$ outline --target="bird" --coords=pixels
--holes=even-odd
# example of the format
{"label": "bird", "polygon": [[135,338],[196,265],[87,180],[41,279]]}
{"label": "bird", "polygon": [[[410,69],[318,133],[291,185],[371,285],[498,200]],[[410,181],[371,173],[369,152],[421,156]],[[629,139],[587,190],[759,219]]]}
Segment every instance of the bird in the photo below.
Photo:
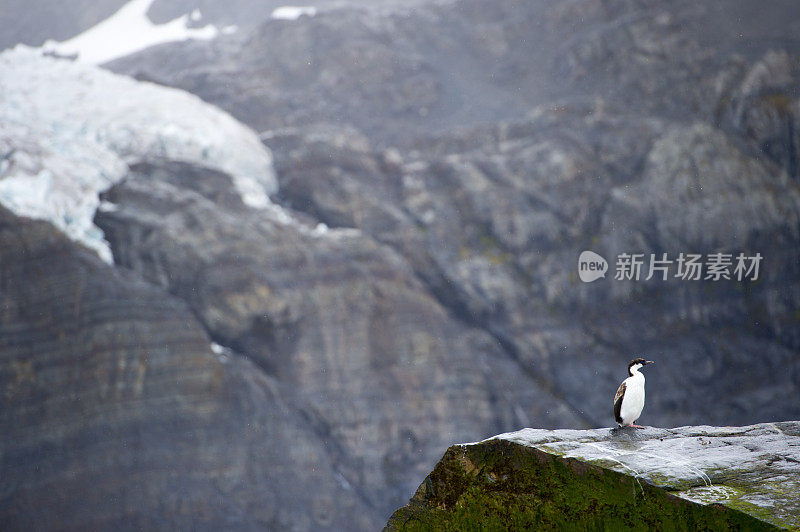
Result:
{"label": "bird", "polygon": [[644,407],[645,399],[645,376],[638,370],[648,364],[652,364],[655,362],[646,360],[642,358],[635,358],[629,363],[628,368],[629,377],[622,382],[617,391],[614,400],[614,413],[615,419],[620,427],[627,426],[639,428],[644,428],[634,424],[639,418]]}

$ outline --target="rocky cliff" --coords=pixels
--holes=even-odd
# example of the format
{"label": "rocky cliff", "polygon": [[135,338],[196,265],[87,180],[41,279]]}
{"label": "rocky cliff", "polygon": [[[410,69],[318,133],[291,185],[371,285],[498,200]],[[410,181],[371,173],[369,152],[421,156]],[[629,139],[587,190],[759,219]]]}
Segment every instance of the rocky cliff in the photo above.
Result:
{"label": "rocky cliff", "polygon": [[87,529],[282,529],[294,527],[314,529],[374,528],[377,523],[356,490],[342,482],[322,441],[315,434],[315,427],[286,397],[285,386],[244,359],[214,348],[204,328],[184,302],[124,270],[111,268],[87,250],[74,245],[48,223],[17,218],[3,208],[0,212],[0,297],[3,305],[0,320],[0,371],[2,444],[0,458],[0,521],[7,530],[82,528]]}
{"label": "rocky cliff", "polygon": [[[402,255],[433,297],[458,321],[488,333],[531,382],[550,389],[565,402],[580,397],[570,408],[590,425],[598,425],[620,378],[617,372],[637,350],[674,361],[650,377],[661,393],[647,407],[660,424],[751,422],[796,416],[799,375],[797,317],[800,288],[796,254],[800,237],[800,197],[797,168],[800,73],[796,35],[797,4],[777,2],[766,10],[745,2],[680,3],[666,6],[650,1],[576,2],[563,3],[463,0],[392,12],[344,9],[294,21],[267,21],[241,42],[196,43],[162,47],[113,63],[111,69],[187,89],[222,107],[260,131],[274,153],[280,188],[276,201],[330,227],[356,228]],[[589,248],[612,261],[623,252],[672,258],[674,268],[666,280],[578,283],[574,270],[577,255]],[[766,258],[757,283],[690,282],[673,277],[679,253],[761,255]],[[721,407],[702,420],[686,408],[711,390]]]}
{"label": "rocky cliff", "polygon": [[406,506],[393,513],[386,530],[490,529],[513,530],[572,527],[591,529],[728,530],[765,530],[800,527],[798,497],[800,470],[800,422],[787,422],[738,427],[682,427],[674,429],[646,429],[546,430],[525,429],[472,444],[451,446]]}

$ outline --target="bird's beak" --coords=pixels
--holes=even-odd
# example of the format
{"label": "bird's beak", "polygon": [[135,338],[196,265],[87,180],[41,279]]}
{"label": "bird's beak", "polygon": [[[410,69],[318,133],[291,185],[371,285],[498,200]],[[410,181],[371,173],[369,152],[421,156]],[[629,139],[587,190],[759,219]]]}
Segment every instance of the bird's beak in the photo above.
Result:
{"label": "bird's beak", "polygon": [[652,361],[645,361],[645,364],[653,364],[656,362]]}

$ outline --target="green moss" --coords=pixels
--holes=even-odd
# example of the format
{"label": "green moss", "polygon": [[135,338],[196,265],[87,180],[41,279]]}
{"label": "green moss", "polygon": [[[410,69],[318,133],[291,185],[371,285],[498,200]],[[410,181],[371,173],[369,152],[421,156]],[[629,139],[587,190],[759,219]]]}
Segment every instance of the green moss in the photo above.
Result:
{"label": "green moss", "polygon": [[745,500],[740,497],[739,498],[729,499],[725,501],[725,505],[763,520],[768,520],[778,526],[789,529],[792,528],[790,524],[784,520],[777,517],[772,509],[756,505]]}
{"label": "green moss", "polygon": [[689,530],[700,529],[723,530],[768,530],[774,527],[743,512],[720,505],[703,505],[677,497],[667,491],[630,476],[596,465],[569,458],[558,457],[537,449],[501,440],[494,440],[475,445],[451,447],[408,504],[395,513],[386,527],[390,530],[513,530],[569,529],[592,530]]}
{"label": "green moss", "polygon": [[781,517],[781,511],[770,505],[764,506],[756,504],[750,501],[761,499],[767,501],[772,500],[776,494],[782,494],[789,500],[796,496],[797,488],[795,484],[782,481],[762,480],[751,485],[733,482],[729,484],[722,484],[702,489],[689,490],[684,494],[690,496],[694,499],[709,503],[721,503],[763,520],[785,528],[794,528],[792,524]]}

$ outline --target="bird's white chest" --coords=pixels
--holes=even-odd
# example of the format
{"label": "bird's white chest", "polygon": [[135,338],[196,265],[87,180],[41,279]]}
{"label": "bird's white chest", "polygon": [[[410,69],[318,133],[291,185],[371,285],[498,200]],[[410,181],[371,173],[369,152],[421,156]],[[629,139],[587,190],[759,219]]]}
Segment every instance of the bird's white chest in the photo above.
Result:
{"label": "bird's white chest", "polygon": [[637,373],[624,381],[626,386],[620,410],[620,416],[624,424],[634,423],[640,416],[644,406],[645,400],[645,378],[641,373]]}

